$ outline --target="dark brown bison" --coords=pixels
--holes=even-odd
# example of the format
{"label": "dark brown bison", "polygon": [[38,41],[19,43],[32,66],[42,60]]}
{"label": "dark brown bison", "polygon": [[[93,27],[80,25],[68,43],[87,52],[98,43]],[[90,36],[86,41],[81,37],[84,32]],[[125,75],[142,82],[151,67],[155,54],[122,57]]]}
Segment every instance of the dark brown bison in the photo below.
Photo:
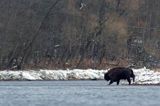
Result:
{"label": "dark brown bison", "polygon": [[107,73],[104,74],[104,79],[108,81],[110,80],[109,85],[113,83],[113,82],[117,82],[117,84],[118,86],[121,79],[125,79],[126,81],[126,78],[130,86],[131,82],[131,79],[129,78],[133,78],[133,83],[135,80],[135,76],[132,69],[123,67],[118,67],[110,69]]}

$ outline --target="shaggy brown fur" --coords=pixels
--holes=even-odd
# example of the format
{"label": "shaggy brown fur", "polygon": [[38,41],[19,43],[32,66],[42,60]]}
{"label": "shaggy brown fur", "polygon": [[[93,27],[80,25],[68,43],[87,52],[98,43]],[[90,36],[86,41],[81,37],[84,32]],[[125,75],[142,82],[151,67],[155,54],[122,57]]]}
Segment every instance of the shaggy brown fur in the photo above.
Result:
{"label": "shaggy brown fur", "polygon": [[120,80],[123,79],[127,79],[127,80],[130,86],[131,82],[130,76],[132,79],[133,77],[133,83],[135,79],[135,76],[132,69],[123,67],[117,67],[115,68],[110,69],[106,74],[105,72],[104,79],[108,81],[110,80],[109,85],[113,83],[113,82],[117,82],[117,85],[119,85]]}

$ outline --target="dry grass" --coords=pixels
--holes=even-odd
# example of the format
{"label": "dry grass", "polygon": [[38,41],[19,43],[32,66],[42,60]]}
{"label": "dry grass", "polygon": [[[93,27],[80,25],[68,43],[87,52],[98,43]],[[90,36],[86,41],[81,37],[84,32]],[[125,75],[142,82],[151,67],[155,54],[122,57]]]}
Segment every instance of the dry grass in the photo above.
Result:
{"label": "dry grass", "polygon": [[125,59],[119,59],[112,61],[108,60],[104,58],[103,58],[101,62],[99,61],[94,61],[90,58],[86,59],[88,58],[84,59],[79,63],[79,59],[73,59],[69,60],[66,62],[61,62],[63,61],[58,62],[58,60],[56,60],[50,61],[45,59],[40,61],[41,62],[35,63],[37,64],[32,63],[31,65],[31,63],[24,66],[24,69],[74,69],[78,68],[83,69],[90,69],[88,68],[97,69],[105,69],[114,67],[123,66],[128,66],[128,61]]}
{"label": "dry grass", "polygon": [[152,70],[156,72],[160,72],[160,67],[158,68],[153,68]]}

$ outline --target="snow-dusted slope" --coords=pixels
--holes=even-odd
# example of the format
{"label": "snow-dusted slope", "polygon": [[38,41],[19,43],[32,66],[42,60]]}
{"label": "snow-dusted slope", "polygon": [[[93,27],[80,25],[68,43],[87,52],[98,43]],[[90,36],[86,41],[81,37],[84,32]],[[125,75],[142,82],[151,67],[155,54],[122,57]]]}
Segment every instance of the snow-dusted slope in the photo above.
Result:
{"label": "snow-dusted slope", "polygon": [[[103,80],[104,74],[104,73],[108,71],[109,70],[95,70],[89,69],[85,70],[79,69],[75,69],[73,70],[44,70],[36,71],[32,70],[28,71],[10,71],[8,70],[0,71],[0,80],[97,80]],[[152,70],[144,68],[140,68],[142,69],[133,69],[134,73],[135,73],[136,77],[135,83],[138,84],[160,84],[160,72],[155,72]]]}

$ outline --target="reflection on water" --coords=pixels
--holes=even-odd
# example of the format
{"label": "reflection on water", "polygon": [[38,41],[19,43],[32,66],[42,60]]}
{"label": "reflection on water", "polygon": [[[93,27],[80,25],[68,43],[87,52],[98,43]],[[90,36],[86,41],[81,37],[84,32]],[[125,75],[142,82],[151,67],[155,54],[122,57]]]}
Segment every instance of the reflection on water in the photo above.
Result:
{"label": "reflection on water", "polygon": [[123,105],[130,106],[136,106],[134,105],[141,106],[152,106],[150,105],[156,106],[160,106],[159,97],[160,99],[160,86],[134,86],[122,85],[118,86],[114,85],[108,86],[106,82],[104,81],[18,81],[1,81],[0,84],[0,106],[107,106],[112,105],[110,106],[118,105],[125,106]]}

